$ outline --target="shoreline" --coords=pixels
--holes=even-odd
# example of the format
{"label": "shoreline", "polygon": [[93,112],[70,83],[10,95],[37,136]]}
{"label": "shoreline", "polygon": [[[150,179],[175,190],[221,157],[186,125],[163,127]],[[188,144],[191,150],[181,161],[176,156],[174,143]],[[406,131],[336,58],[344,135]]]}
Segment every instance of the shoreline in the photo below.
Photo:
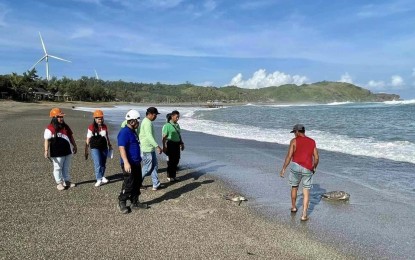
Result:
{"label": "shoreline", "polygon": [[[26,102],[22,102],[11,100],[4,100],[0,99],[0,108],[5,112],[5,108],[9,109],[12,108],[17,109],[17,111],[24,111],[29,107],[38,109],[42,107],[58,107],[70,109],[78,106],[87,107],[104,107],[127,106],[129,105],[134,106],[142,106],[144,107],[148,106],[171,107],[191,107],[214,108],[215,104],[221,107],[226,107],[250,105],[278,106],[301,105],[323,105],[339,103],[367,103],[367,102],[346,101],[322,103],[314,102],[292,102],[284,101],[268,103],[260,102],[248,102],[226,103],[219,102],[219,103],[182,102],[176,103],[139,103],[129,102],[113,101],[107,102],[95,101],[91,102],[87,101],[67,101],[63,102],[51,101]],[[393,102],[393,101],[400,102],[410,101],[414,99],[403,100],[405,99],[399,99],[401,100],[383,101],[373,101],[368,103],[376,103]]]}
{"label": "shoreline", "polygon": [[[91,119],[84,117],[82,112],[67,109],[63,106],[66,121],[74,132],[80,154],[75,155],[72,163],[71,176],[77,187],[67,191],[60,192],[56,190],[52,175],[52,166],[43,158],[42,135],[44,127],[49,123],[48,113],[51,107],[61,105],[54,103],[40,107],[32,104],[26,104],[25,108],[3,107],[0,102],[1,138],[5,152],[1,155],[2,165],[1,176],[7,185],[1,190],[2,203],[1,210],[6,213],[1,223],[2,234],[6,239],[1,242],[4,258],[23,258],[28,255],[35,258],[56,257],[62,254],[69,255],[73,258],[95,258],[103,254],[106,258],[134,257],[139,247],[139,256],[154,259],[154,252],[166,258],[230,258],[239,259],[254,256],[271,259],[322,259],[333,259],[356,258],[351,254],[342,254],[332,247],[312,239],[306,230],[300,231],[267,219],[259,215],[245,203],[238,206],[231,202],[223,199],[223,195],[234,191],[227,184],[196,165],[181,169],[178,175],[182,178],[181,182],[171,184],[156,193],[148,189],[141,193],[140,200],[150,204],[151,208],[145,211],[133,212],[123,217],[116,208],[116,200],[120,189],[118,151],[114,159],[107,162],[107,175],[111,183],[95,189],[91,160],[85,161],[82,155],[85,131]],[[160,161],[160,180],[165,183],[165,163]],[[130,237],[123,245],[111,241],[122,241],[127,230]],[[116,127],[110,125],[110,133],[116,133]],[[144,184],[149,185],[150,179],[146,176]],[[62,247],[60,239],[66,240]]]}
{"label": "shoreline", "polygon": [[[380,159],[355,156],[339,153],[320,150],[321,161],[310,196],[310,219],[308,223],[299,223],[299,217],[286,214],[290,206],[289,188],[287,182],[287,178],[281,179],[275,169],[276,165],[282,165],[288,147],[284,145],[216,136],[187,131],[183,133],[183,137],[191,137],[194,143],[189,143],[187,147],[203,147],[203,149],[196,149],[195,154],[190,160],[210,161],[211,174],[218,176],[250,198],[256,198],[248,203],[257,211],[280,224],[284,224],[299,230],[306,230],[310,237],[320,242],[329,244],[343,252],[353,252],[361,258],[402,259],[406,259],[412,255],[414,251],[412,247],[408,247],[413,238],[414,224],[413,213],[415,209],[414,204],[410,197],[396,196],[392,196],[389,192],[376,189],[337,173],[341,173],[345,166],[344,162],[349,162],[350,166],[359,168],[370,167],[386,171],[394,169],[403,163]],[[322,200],[321,194],[334,190],[345,190],[351,194],[351,199],[347,202],[333,202]],[[297,201],[297,205],[301,205],[301,201]]]}

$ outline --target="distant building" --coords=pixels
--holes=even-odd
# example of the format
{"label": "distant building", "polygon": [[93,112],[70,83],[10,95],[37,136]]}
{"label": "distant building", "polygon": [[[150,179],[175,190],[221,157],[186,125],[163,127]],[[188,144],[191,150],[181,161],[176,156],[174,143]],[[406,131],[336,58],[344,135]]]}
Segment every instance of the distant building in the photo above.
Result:
{"label": "distant building", "polygon": [[55,101],[64,101],[64,95],[59,91],[55,93],[54,98],[55,96]]}
{"label": "distant building", "polygon": [[53,99],[54,95],[49,91],[48,91],[43,88],[33,88],[31,93],[33,96],[34,100],[46,100]]}
{"label": "distant building", "polygon": [[66,93],[63,95],[65,101],[73,101],[73,98],[70,94]]}
{"label": "distant building", "polygon": [[0,92],[0,98],[3,99],[7,99],[11,98],[10,94],[7,92]]}

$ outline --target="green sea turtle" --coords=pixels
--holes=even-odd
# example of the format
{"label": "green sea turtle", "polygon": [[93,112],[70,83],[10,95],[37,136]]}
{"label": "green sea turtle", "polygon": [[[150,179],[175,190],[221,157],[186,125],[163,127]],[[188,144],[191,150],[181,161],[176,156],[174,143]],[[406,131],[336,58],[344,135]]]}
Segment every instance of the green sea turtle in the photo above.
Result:
{"label": "green sea turtle", "polygon": [[223,196],[226,200],[230,200],[235,202],[239,202],[238,206],[239,205],[240,205],[242,201],[246,201],[248,200],[244,197],[238,194],[234,193],[229,193],[231,194],[227,194]]}
{"label": "green sea turtle", "polygon": [[343,191],[332,191],[323,194],[322,197],[329,200],[341,200],[346,201],[344,200],[349,200],[350,196],[351,195]]}

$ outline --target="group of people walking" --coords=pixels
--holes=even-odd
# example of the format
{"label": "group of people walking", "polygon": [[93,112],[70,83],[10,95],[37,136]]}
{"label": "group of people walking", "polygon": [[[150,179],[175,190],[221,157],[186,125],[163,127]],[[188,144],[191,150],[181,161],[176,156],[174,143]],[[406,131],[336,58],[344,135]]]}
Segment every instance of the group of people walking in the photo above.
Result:
{"label": "group of people walking", "polygon": [[[152,190],[156,191],[164,187],[158,177],[158,164],[157,155],[163,152],[168,155],[167,180],[171,182],[177,181],[176,174],[181,152],[184,148],[180,127],[178,123],[180,113],[176,110],[167,115],[167,120],[162,130],[162,147],[159,146],[156,140],[153,122],[160,113],[155,107],[149,107],[140,126],[140,113],[136,110],[129,110],[126,114],[117,137],[118,146],[120,154],[120,163],[123,174],[123,181],[121,191],[118,197],[120,213],[128,213],[132,209],[147,208],[147,205],[139,202],[140,189],[145,176],[151,175],[152,183]],[[44,133],[45,145],[45,158],[49,158],[53,163],[53,172],[58,190],[64,190],[76,185],[70,181],[69,171],[73,153],[77,154],[77,147],[71,130],[64,120],[64,113],[58,108],[53,108],[50,112],[51,122],[46,128]],[[107,157],[112,154],[112,146],[109,138],[108,129],[104,122],[104,112],[96,109],[93,113],[93,122],[88,126],[85,151],[85,160],[91,154],[94,164],[94,169],[96,181],[95,186],[97,187],[109,182],[105,175]],[[131,206],[127,208],[127,200],[131,201]]]}
{"label": "group of people walking", "polygon": [[[178,123],[181,114],[176,110],[166,116],[167,120],[162,129],[162,147],[159,146],[156,140],[153,122],[160,113],[155,107],[149,107],[140,125],[140,113],[136,110],[129,110],[126,114],[117,138],[120,155],[120,163],[123,174],[122,188],[118,198],[118,205],[121,213],[128,213],[132,209],[146,209],[147,205],[139,202],[140,189],[145,176],[151,176],[152,182],[152,190],[156,191],[164,187],[158,177],[158,165],[157,154],[164,152],[167,156],[167,181],[172,182],[177,181],[176,174],[181,152],[184,148],[180,127]],[[305,127],[300,124],[296,124],[291,131],[295,136],[291,141],[283,166],[279,176],[284,177],[286,169],[291,162],[289,178],[289,183],[291,187],[291,213],[297,213],[296,203],[298,188],[301,182],[303,189],[303,209],[301,218],[302,222],[308,220],[309,193],[312,183],[312,178],[319,162],[319,157],[315,141],[305,135]],[[53,162],[53,174],[58,190],[63,190],[76,186],[71,181],[69,171],[73,153],[77,154],[77,146],[71,129],[64,121],[65,114],[58,108],[53,108],[50,112],[51,121],[44,131],[44,156]],[[95,110],[93,114],[93,122],[88,126],[85,151],[86,160],[90,152],[94,163],[94,169],[96,181],[96,187],[109,182],[105,176],[106,162],[109,153],[112,154],[112,147],[108,133],[108,128],[104,122],[104,113],[100,110]],[[131,201],[131,206],[127,208],[127,200]]]}

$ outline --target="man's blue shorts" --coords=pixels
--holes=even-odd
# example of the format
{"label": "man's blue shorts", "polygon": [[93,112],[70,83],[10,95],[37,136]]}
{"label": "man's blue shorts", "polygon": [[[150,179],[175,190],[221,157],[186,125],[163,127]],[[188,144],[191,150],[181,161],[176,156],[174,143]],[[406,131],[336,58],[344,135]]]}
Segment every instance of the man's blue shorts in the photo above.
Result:
{"label": "man's blue shorts", "polygon": [[304,190],[305,189],[310,189],[312,186],[312,179],[313,173],[311,170],[307,169],[296,163],[292,162],[291,164],[289,178],[289,183],[292,187],[299,186],[300,182],[302,182]]}

